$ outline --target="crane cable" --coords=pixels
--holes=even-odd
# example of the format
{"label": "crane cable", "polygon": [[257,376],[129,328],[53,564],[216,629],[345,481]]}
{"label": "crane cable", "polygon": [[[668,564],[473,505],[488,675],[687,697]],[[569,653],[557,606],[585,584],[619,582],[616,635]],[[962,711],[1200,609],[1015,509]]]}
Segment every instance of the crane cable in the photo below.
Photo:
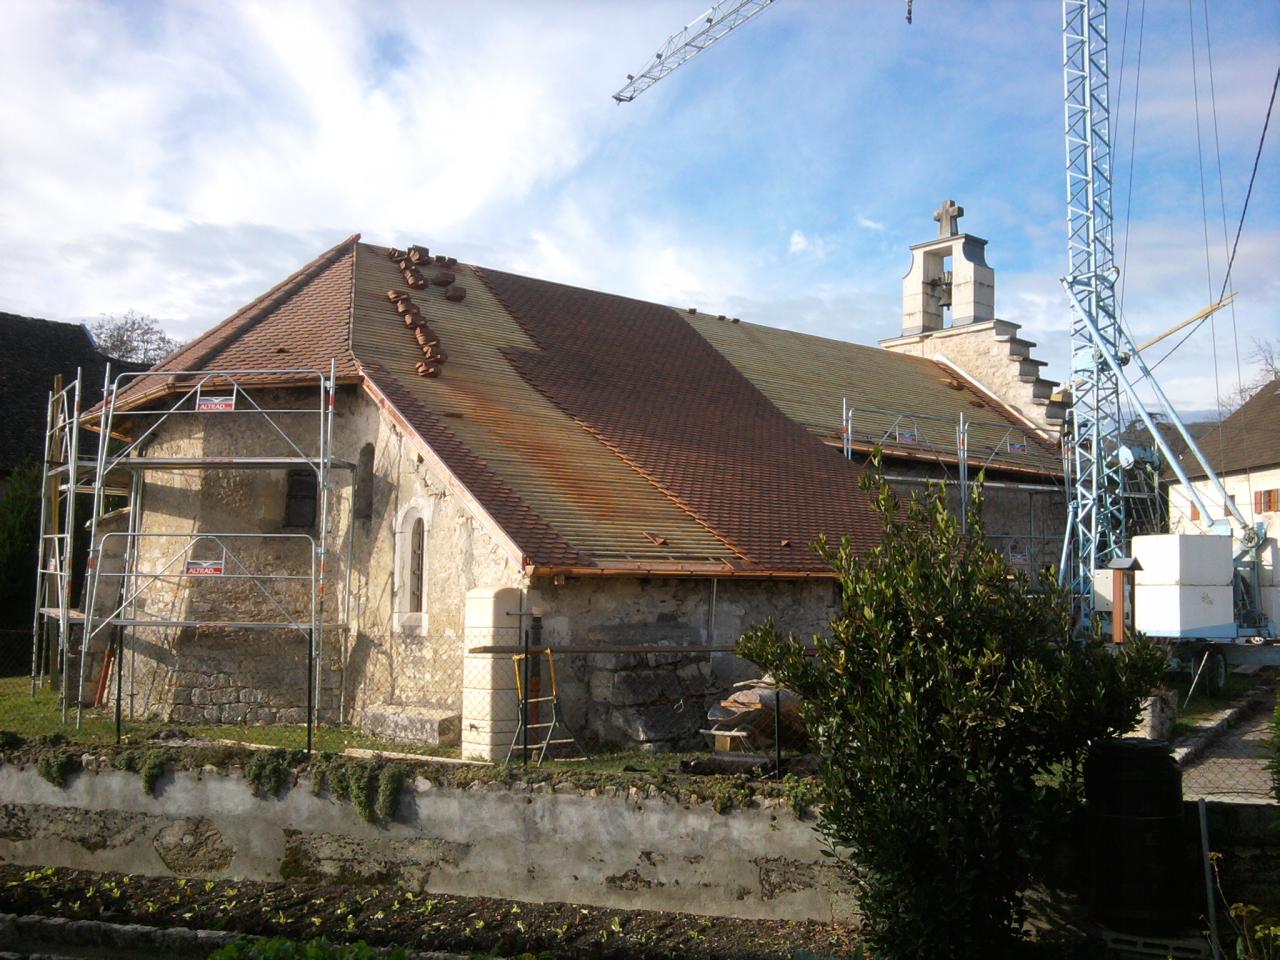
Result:
{"label": "crane cable", "polygon": [[[1242,230],[1246,217],[1262,154],[1277,93],[1280,88],[1280,66],[1276,73],[1252,170],[1227,267],[1227,273],[1219,299],[1224,296],[1236,255]],[[1174,353],[1199,327],[1204,321],[1202,320],[1190,329],[1172,348],[1149,368],[1152,372]]]}
{"label": "crane cable", "polygon": [[[1228,252],[1229,237],[1226,216],[1218,120],[1213,65],[1208,0],[1202,0],[1205,31],[1207,61],[1211,100],[1215,152],[1218,171],[1220,202],[1223,235],[1224,253]],[[1230,308],[1232,339],[1236,371],[1236,397],[1243,401],[1244,386],[1239,344],[1237,317],[1233,298]],[[1249,502],[1253,501],[1252,470],[1247,460],[1245,464],[1246,495]],[[1230,264],[1228,264],[1223,282],[1223,294],[1230,280]],[[1242,418],[1241,428],[1248,435],[1247,412]],[[1220,426],[1220,446],[1224,440]]]}
{"label": "crane cable", "polygon": [[[1196,140],[1202,220],[1207,287],[1208,296],[1212,299],[1212,277],[1206,192],[1205,185],[1203,148],[1201,132],[1201,116],[1199,94],[1199,81],[1194,18],[1194,0],[1188,0],[1189,34],[1192,69]],[[1211,331],[1211,351],[1213,371],[1215,410],[1218,428],[1219,463],[1226,454],[1221,425],[1224,418],[1221,395],[1216,334],[1216,321],[1212,313],[1209,318]]]}

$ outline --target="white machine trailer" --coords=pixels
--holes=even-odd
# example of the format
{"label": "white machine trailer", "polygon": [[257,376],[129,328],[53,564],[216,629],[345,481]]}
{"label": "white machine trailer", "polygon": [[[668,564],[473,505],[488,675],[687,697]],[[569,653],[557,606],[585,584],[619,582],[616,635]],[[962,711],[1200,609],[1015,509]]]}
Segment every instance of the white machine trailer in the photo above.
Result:
{"label": "white machine trailer", "polygon": [[1162,534],[1133,537],[1130,554],[1137,561],[1133,587],[1133,623],[1135,630],[1169,644],[1171,667],[1192,672],[1194,686],[1203,682],[1211,694],[1222,692],[1231,666],[1244,665],[1280,666],[1280,627],[1275,612],[1280,600],[1280,553],[1274,538],[1265,537],[1265,527],[1244,525],[1239,539],[1228,532],[1197,535]]}

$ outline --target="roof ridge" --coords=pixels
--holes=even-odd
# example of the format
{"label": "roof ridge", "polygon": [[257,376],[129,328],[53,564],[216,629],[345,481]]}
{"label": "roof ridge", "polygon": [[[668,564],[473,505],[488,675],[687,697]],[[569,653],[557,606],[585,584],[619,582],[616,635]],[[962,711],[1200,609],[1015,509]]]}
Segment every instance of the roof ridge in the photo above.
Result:
{"label": "roof ridge", "polygon": [[333,247],[325,251],[256,298],[236,311],[226,319],[193,341],[180,347],[154,365],[152,369],[162,369],[176,362],[190,351],[196,351],[190,356],[184,358],[184,365],[191,369],[196,369],[243,333],[249,327],[295,293],[336,261],[347,248],[358,244],[360,233],[354,233]]}

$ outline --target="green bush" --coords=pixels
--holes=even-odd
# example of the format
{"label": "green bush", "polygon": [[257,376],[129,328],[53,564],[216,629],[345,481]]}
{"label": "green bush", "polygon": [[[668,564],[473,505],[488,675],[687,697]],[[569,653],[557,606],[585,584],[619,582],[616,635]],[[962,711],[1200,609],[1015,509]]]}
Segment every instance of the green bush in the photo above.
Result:
{"label": "green bush", "polygon": [[69,750],[59,749],[53,749],[39,755],[36,762],[37,771],[42,778],[60,789],[65,787],[67,780],[71,774],[80,770],[81,766],[80,756]]}
{"label": "green bush", "polygon": [[312,792],[317,795],[325,791],[335,800],[350,802],[365,820],[372,823],[395,820],[403,787],[411,778],[409,767],[397,762],[348,760],[333,754],[322,754],[311,766]]}
{"label": "green bush", "polygon": [[171,751],[164,749],[150,749],[143,754],[138,771],[144,792],[149,796],[155,797],[159,779],[177,759]]}
{"label": "green bush", "polygon": [[818,825],[857,886],[868,943],[883,960],[997,957],[1015,941],[1024,912],[1021,895],[1029,886],[1046,829],[1063,815],[1063,798],[1078,803],[1082,759],[1090,742],[1131,728],[1144,697],[1160,677],[1165,657],[1155,646],[1137,636],[1124,646],[1073,642],[1068,597],[1053,585],[1033,583],[984,543],[980,483],[974,487],[969,536],[962,534],[939,487],[902,505],[882,477],[878,456],[863,482],[883,530],[879,546],[858,553],[847,540],[837,548],[820,541],[816,549],[838,576],[840,602],[826,636],[815,637],[816,652],[795,636],[781,636],[770,621],[745,633],[738,650],[804,696],[802,717],[822,754]]}
{"label": "green bush", "polygon": [[275,749],[268,751],[255,751],[245,766],[245,779],[251,786],[255,795],[264,798],[278,797],[286,785],[291,781],[293,769],[305,761],[306,755],[302,751],[296,750]]}

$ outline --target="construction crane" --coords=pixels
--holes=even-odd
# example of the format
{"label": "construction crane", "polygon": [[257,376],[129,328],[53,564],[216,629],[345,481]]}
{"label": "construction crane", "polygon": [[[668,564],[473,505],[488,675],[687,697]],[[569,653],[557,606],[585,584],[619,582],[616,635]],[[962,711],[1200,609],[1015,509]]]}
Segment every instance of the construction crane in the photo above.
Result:
{"label": "construction crane", "polygon": [[1127,547],[1124,480],[1120,436],[1123,426],[1118,375],[1104,360],[1104,352],[1116,353],[1120,327],[1116,311],[1115,286],[1118,273],[1114,257],[1111,200],[1112,147],[1110,133],[1106,0],[1063,0],[1063,24],[1068,247],[1068,272],[1062,282],[1072,302],[1070,388],[1073,395],[1066,422],[1065,463],[1072,474],[1068,524],[1074,535],[1070,538],[1073,548],[1061,574],[1070,578],[1072,596],[1078,599],[1078,621],[1092,622],[1094,571],[1124,554]]}
{"label": "construction crane", "polygon": [[[1092,629],[1095,601],[1094,574],[1132,550],[1127,528],[1125,476],[1135,460],[1122,441],[1121,392],[1128,396],[1161,454],[1204,517],[1216,516],[1197,492],[1134,385],[1143,384],[1154,394],[1168,424],[1174,428],[1203,469],[1223,509],[1237,525],[1236,534],[1243,546],[1256,555],[1263,533],[1249,525],[1143,359],[1140,347],[1136,347],[1119,320],[1114,289],[1119,273],[1114,256],[1111,198],[1112,148],[1110,129],[1107,18],[1108,0],[1063,0],[1064,91],[1069,272],[1061,280],[1072,306],[1070,388],[1073,395],[1064,432],[1064,458],[1070,489],[1068,532],[1060,577],[1069,583],[1081,632]],[[1224,306],[1228,298],[1208,307],[1185,325]],[[1223,517],[1217,531],[1231,534],[1230,521]]]}
{"label": "construction crane", "polygon": [[642,92],[772,5],[775,0],[724,0],[715,4],[703,14],[669,37],[652,59],[638,74],[628,74],[626,84],[612,96],[618,104],[632,101]]}
{"label": "construction crane", "polygon": [[[1219,516],[1196,490],[1134,384],[1144,384],[1155,396],[1167,424],[1173,427],[1203,470],[1226,514],[1214,526],[1215,533],[1233,533],[1253,559],[1236,563],[1254,569],[1253,601],[1234,636],[1270,636],[1270,629],[1257,608],[1256,573],[1264,529],[1248,524],[1143,359],[1140,351],[1155,341],[1136,347],[1119,320],[1115,291],[1118,274],[1114,253],[1112,214],[1112,144],[1110,132],[1107,0],[1062,0],[1068,247],[1068,271],[1061,281],[1071,303],[1071,403],[1064,432],[1064,466],[1069,493],[1067,527],[1059,576],[1070,588],[1081,633],[1092,630],[1096,603],[1095,574],[1131,550],[1126,512],[1125,474],[1134,464],[1134,455],[1122,442],[1121,394],[1128,397],[1162,455],[1203,517]],[[616,102],[626,103],[772,4],[773,0],[719,3],[671,37],[639,75],[629,75],[627,85],[613,95]],[[1227,304],[1227,297],[1179,327],[1198,320]],[[907,0],[906,19],[912,21],[912,1]]]}
{"label": "construction crane", "polygon": [[[723,0],[670,36],[648,64],[637,74],[628,74],[626,84],[612,96],[620,104],[633,101],[637,96],[734,30],[767,9],[776,0]],[[913,0],[906,0],[906,22],[911,24]]]}

